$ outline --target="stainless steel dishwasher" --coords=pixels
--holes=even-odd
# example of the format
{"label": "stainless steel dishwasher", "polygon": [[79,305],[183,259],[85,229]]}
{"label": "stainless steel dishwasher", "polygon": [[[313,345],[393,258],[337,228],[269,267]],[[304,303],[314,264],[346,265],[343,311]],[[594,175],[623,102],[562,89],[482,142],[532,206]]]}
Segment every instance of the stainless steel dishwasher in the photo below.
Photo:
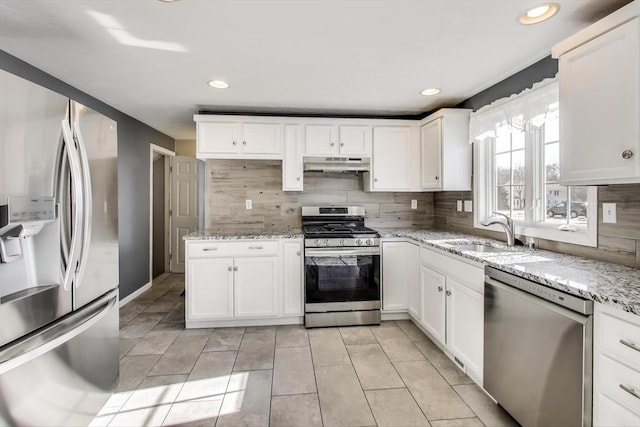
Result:
{"label": "stainless steel dishwasher", "polygon": [[486,266],[485,271],[484,322],[484,389],[523,426],[591,426],[592,410],[592,324],[593,302],[561,292],[532,281]]}

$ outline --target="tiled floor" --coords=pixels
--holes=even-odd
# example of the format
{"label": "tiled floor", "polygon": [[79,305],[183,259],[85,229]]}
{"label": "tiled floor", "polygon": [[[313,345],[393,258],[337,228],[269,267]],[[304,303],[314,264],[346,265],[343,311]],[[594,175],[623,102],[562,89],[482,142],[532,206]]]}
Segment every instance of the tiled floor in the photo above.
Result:
{"label": "tiled floor", "polygon": [[116,426],[171,425],[207,426],[429,426],[488,426],[515,425],[514,420],[493,402],[464,374],[410,321],[383,322],[382,326],[316,329],[307,330],[301,325],[184,330],[184,275],[171,275],[154,284],[152,289],[121,309],[120,385],[92,425]]}

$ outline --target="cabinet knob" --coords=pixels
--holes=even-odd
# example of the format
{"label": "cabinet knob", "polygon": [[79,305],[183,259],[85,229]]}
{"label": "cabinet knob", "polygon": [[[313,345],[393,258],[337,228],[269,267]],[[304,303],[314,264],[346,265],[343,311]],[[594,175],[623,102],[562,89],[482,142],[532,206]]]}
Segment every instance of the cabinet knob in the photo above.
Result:
{"label": "cabinet knob", "polygon": [[234,269],[230,266],[228,268],[229,273],[230,272]]}
{"label": "cabinet knob", "polygon": [[297,177],[296,180],[299,181],[302,179],[299,177]]}
{"label": "cabinet knob", "polygon": [[438,286],[437,290],[438,288],[438,292],[442,292],[443,288],[440,286]]}
{"label": "cabinet knob", "polygon": [[374,182],[378,182],[378,179],[376,178],[374,178]]}
{"label": "cabinet knob", "polygon": [[296,255],[297,254],[299,257],[301,255],[301,251],[297,251]]}
{"label": "cabinet knob", "polygon": [[236,141],[232,141],[234,142],[232,143],[234,146],[238,144],[237,143]]}
{"label": "cabinet knob", "polygon": [[340,146],[343,147],[344,145],[344,143],[340,143]]}
{"label": "cabinet knob", "polygon": [[451,292],[452,291],[448,290],[445,292],[446,296],[451,296]]}
{"label": "cabinet knob", "polygon": [[238,271],[238,266],[235,266],[233,269],[233,271]]}
{"label": "cabinet knob", "polygon": [[624,160],[632,158],[633,154],[634,153],[630,150],[624,150],[621,155]]}
{"label": "cabinet knob", "polygon": [[335,146],[335,143],[331,143],[330,145],[331,147]]}
{"label": "cabinet knob", "polygon": [[435,176],[435,180],[439,180],[439,176]]}
{"label": "cabinet knob", "polygon": [[247,145],[247,142],[245,141],[243,141],[243,145]]}

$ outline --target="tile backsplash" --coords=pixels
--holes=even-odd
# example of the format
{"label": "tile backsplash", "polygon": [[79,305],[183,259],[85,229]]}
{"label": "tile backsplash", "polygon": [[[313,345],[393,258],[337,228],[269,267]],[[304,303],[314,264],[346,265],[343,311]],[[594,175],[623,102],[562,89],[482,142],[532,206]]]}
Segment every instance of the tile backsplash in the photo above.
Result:
{"label": "tile backsplash", "polygon": [[[631,185],[614,185],[598,187],[598,247],[589,247],[570,244],[541,239],[536,239],[538,247],[558,252],[586,257],[634,267],[640,267],[640,183]],[[456,200],[473,199],[473,192],[445,192],[434,194],[434,224],[436,228],[496,238],[504,240],[504,233],[498,233],[480,230],[473,227],[473,213],[456,212]],[[617,224],[610,224],[602,222],[602,203],[617,203]]]}
{"label": "tile backsplash", "polygon": [[[433,193],[369,192],[363,191],[362,175],[353,173],[336,173],[304,172],[304,192],[282,192],[281,162],[264,160],[207,160],[205,167],[205,191],[204,220],[205,228],[220,231],[230,232],[246,230],[279,232],[301,229],[301,206],[306,205],[331,204],[347,204],[364,206],[367,212],[366,221],[367,226],[374,228],[402,227],[433,228]],[[253,209],[245,209],[245,200],[252,200]],[[417,209],[411,210],[411,199],[417,200]]]}

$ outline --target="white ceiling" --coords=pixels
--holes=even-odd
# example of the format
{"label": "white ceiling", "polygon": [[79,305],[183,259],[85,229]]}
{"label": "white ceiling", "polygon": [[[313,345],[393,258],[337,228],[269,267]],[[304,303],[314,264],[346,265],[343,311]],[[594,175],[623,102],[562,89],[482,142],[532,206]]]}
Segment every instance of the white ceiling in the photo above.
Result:
{"label": "white ceiling", "polygon": [[[197,110],[290,112],[388,115],[417,114],[459,102],[550,54],[550,47],[629,0],[556,0],[561,6],[560,13],[548,22],[526,27],[515,22],[520,12],[544,0],[182,0],[170,4],[152,0],[0,0],[0,48],[76,87],[176,139],[195,139],[195,128],[192,116]],[[216,91],[205,84],[213,78],[230,82],[230,89]],[[419,95],[420,90],[428,87],[441,87],[441,94],[432,98]]]}

